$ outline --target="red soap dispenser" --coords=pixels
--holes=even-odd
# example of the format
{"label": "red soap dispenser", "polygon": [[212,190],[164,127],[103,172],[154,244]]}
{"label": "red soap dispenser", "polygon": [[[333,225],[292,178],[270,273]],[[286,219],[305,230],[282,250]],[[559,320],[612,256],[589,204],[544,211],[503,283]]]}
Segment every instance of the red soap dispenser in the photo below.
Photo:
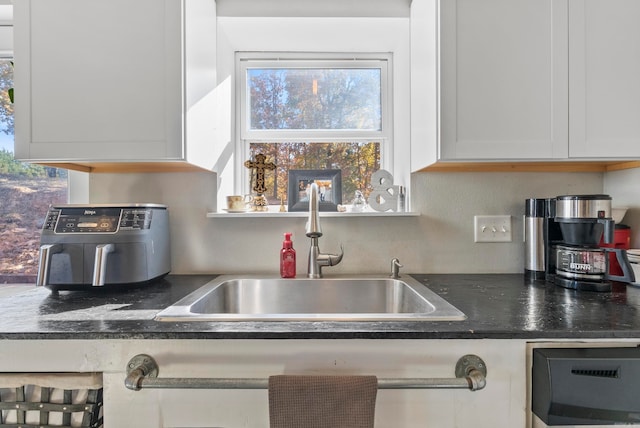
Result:
{"label": "red soap dispenser", "polygon": [[280,273],[282,278],[296,278],[296,253],[293,247],[291,239],[291,233],[284,233],[285,239],[283,242],[283,247],[280,253]]}

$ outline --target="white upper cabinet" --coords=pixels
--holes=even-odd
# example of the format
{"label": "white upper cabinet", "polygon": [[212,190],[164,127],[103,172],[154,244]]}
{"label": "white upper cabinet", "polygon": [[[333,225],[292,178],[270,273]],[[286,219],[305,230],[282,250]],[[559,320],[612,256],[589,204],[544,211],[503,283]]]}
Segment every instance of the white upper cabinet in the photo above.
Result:
{"label": "white upper cabinet", "polygon": [[609,158],[640,157],[640,0],[569,0],[569,137],[570,157],[585,158]]}
{"label": "white upper cabinet", "polygon": [[567,158],[567,152],[567,62],[566,3],[553,0],[442,0],[440,6],[441,38],[440,42],[441,126],[440,160],[550,158]]}
{"label": "white upper cabinet", "polygon": [[215,88],[215,2],[211,0],[22,0],[15,3],[16,158],[46,162],[66,162],[79,165],[106,162],[167,162],[190,163],[209,169],[213,149],[202,148],[214,144],[213,103],[209,103],[210,120],[193,123],[189,116],[193,113],[202,116],[207,98]]}
{"label": "white upper cabinet", "polygon": [[[411,8],[412,39],[412,167],[414,171],[442,161],[559,161],[631,159],[640,157],[640,25],[640,2],[636,0],[413,0]],[[432,86],[422,80],[434,77],[436,83]]]}

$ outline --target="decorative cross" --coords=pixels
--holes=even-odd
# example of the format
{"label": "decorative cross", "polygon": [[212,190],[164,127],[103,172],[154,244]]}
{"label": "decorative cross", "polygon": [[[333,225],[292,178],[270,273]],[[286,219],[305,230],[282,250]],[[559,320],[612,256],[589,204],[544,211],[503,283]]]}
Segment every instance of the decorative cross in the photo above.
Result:
{"label": "decorative cross", "polygon": [[245,167],[252,170],[252,173],[255,177],[255,183],[253,187],[254,191],[259,194],[263,194],[267,190],[265,184],[265,170],[273,170],[277,167],[274,163],[270,162],[265,162],[266,158],[265,154],[256,154],[255,161],[246,160],[244,164]]}

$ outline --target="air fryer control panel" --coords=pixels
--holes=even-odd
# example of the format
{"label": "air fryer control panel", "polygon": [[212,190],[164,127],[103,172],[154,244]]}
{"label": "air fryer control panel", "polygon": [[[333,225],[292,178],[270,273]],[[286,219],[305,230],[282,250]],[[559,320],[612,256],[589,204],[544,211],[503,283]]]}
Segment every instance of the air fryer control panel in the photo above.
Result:
{"label": "air fryer control panel", "polygon": [[117,207],[69,207],[67,208],[51,208],[48,212],[46,220],[43,227],[43,231],[52,231],[56,234],[97,233],[115,234],[119,231],[150,229],[153,210],[148,208],[142,207],[121,208]]}

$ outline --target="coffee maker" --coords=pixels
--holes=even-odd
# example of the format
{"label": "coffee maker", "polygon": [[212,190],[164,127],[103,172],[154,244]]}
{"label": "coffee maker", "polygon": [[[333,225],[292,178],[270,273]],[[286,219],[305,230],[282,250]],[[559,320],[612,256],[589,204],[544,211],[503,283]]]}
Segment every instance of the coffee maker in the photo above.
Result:
{"label": "coffee maker", "polygon": [[[597,194],[593,195],[571,195],[559,196],[553,199],[529,199],[526,206],[525,227],[526,256],[525,273],[529,278],[543,277],[547,281],[568,289],[595,291],[611,291],[611,281],[633,282],[635,279],[624,250],[613,248],[600,248],[600,242],[609,243],[613,242],[615,222],[611,216],[611,199],[610,195]],[[622,276],[609,274],[609,252],[614,252],[623,272]],[[527,229],[527,224],[536,224],[537,204],[541,204],[543,210],[537,222],[542,224],[540,231],[540,239],[534,240],[535,230],[540,228],[530,227],[531,233]],[[544,272],[542,275],[542,264],[532,265],[529,255],[534,251],[544,257]]]}

